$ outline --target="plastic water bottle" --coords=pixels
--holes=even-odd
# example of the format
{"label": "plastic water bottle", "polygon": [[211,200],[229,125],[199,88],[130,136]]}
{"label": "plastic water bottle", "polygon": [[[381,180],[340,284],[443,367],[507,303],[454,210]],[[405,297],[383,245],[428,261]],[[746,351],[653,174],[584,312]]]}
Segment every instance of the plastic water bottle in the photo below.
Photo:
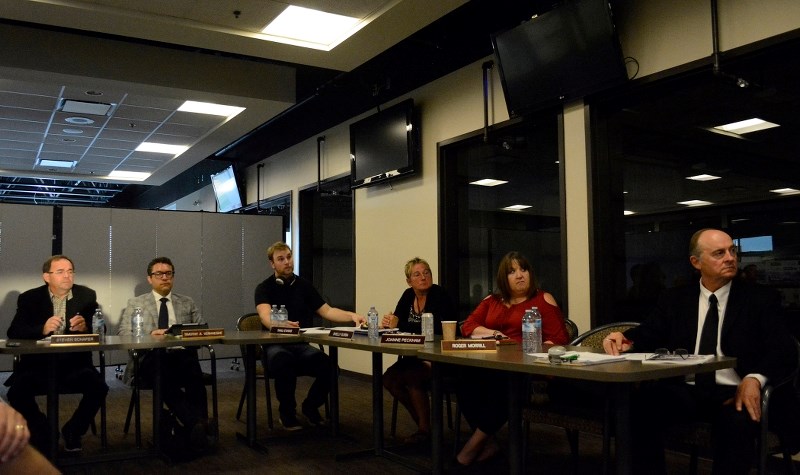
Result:
{"label": "plastic water bottle", "polygon": [[526,354],[531,354],[535,353],[534,348],[535,333],[534,324],[534,315],[532,309],[527,309],[522,318],[522,351]]}
{"label": "plastic water bottle", "polygon": [[92,333],[99,335],[99,339],[102,343],[105,339],[106,332],[105,325],[104,316],[100,308],[97,308],[92,318]]}
{"label": "plastic water bottle", "polygon": [[279,312],[280,318],[280,325],[286,326],[288,322],[288,310],[285,305],[281,305],[280,308],[280,314]]}
{"label": "plastic water bottle", "polygon": [[542,337],[542,317],[537,307],[532,307],[531,310],[533,317],[533,353],[541,353],[543,344]]}
{"label": "plastic water bottle", "polygon": [[379,331],[378,327],[379,323],[379,319],[378,312],[373,305],[368,312],[367,316],[368,330],[368,337],[371,339],[379,339]]}
{"label": "plastic water bottle", "polygon": [[138,338],[144,336],[144,330],[143,311],[141,307],[135,307],[133,311],[131,322],[132,322],[132,332],[133,336]]}
{"label": "plastic water bottle", "polygon": [[278,326],[278,321],[279,317],[278,312],[278,306],[276,305],[271,305],[271,309],[270,318],[271,326]]}

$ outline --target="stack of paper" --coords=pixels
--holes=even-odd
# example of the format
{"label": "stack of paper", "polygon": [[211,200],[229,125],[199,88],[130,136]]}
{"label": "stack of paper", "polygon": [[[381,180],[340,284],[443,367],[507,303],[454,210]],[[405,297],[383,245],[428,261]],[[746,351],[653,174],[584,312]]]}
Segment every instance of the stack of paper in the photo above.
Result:
{"label": "stack of paper", "polygon": [[[561,364],[582,366],[624,361],[626,360],[626,356],[622,355],[615,356],[601,353],[585,352],[569,351],[562,356],[562,360],[567,360]],[[537,362],[549,363],[549,355],[546,353],[536,353],[532,355],[537,358]]]}

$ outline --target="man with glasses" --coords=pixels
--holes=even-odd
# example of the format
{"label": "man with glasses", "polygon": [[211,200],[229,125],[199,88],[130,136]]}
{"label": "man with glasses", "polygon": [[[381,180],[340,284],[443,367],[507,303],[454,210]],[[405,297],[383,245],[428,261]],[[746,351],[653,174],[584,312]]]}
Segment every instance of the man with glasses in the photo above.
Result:
{"label": "man with glasses", "polygon": [[737,278],[737,249],[729,235],[717,229],[702,229],[694,234],[690,240],[689,261],[699,273],[699,282],[667,290],[660,297],[654,311],[643,324],[624,333],[612,332],[603,342],[605,352],[615,355],[625,351],[652,352],[659,348],[673,350],[684,348],[694,354],[711,354],[737,357],[737,364],[735,368],[697,375],[694,382],[667,380],[644,386],[633,401],[634,473],[664,473],[663,428],[671,423],[701,419],[713,424],[713,474],[748,473],[753,457],[761,410],[761,388],[768,382],[779,382],[790,374],[797,363],[796,348],[782,321],[779,295],[766,287],[753,285]]}
{"label": "man with glasses", "polygon": [[[164,353],[161,358],[162,384],[162,399],[172,413],[182,425],[181,432],[191,450],[199,453],[205,451],[208,445],[208,414],[206,390],[196,348],[174,348]],[[203,323],[202,317],[193,300],[189,297],[172,292],[176,270],[168,257],[157,257],[147,265],[147,280],[153,291],[129,299],[121,320],[118,335],[133,335],[131,317],[135,308],[140,307],[143,312],[143,327],[154,336],[163,335],[172,324],[195,323]],[[133,361],[129,360],[124,377],[124,382],[130,384],[135,376],[139,378],[139,383],[152,387],[155,370],[155,359],[150,352],[145,352],[140,358],[139,374],[133,375]]]}
{"label": "man with glasses", "polygon": [[[353,322],[360,324],[366,321],[362,315],[329,306],[310,283],[294,274],[293,254],[288,245],[278,241],[267,249],[267,255],[274,273],[255,288],[255,305],[261,321],[266,328],[271,328],[271,305],[285,305],[289,313],[289,320],[286,325],[297,327],[312,327],[315,314],[327,320],[340,323]],[[324,423],[318,409],[326,400],[330,384],[330,359],[324,352],[305,343],[281,345],[264,345],[270,375],[275,379],[276,396],[279,402],[280,420],[285,429],[292,431],[303,428],[297,418],[295,392],[297,375],[310,375],[315,379],[301,408],[302,413],[312,425],[320,425]]]}
{"label": "man with glasses", "polygon": [[[8,338],[38,340],[54,334],[70,334],[89,333],[92,317],[98,306],[95,291],[87,287],[74,284],[74,266],[72,261],[65,255],[54,255],[44,262],[42,269],[45,285],[26,291],[19,296],[16,313],[8,330]],[[91,352],[68,352],[55,359],[58,391],[81,392],[83,396],[75,412],[61,429],[66,451],[78,451],[82,449],[81,438],[86,432],[100,407],[108,391],[104,378],[93,365]],[[46,393],[50,357],[46,355],[22,355],[13,373],[5,384],[10,387],[7,395],[10,405],[28,421],[32,445],[44,451],[49,450],[50,434],[46,416],[40,410],[35,399],[36,395]]]}

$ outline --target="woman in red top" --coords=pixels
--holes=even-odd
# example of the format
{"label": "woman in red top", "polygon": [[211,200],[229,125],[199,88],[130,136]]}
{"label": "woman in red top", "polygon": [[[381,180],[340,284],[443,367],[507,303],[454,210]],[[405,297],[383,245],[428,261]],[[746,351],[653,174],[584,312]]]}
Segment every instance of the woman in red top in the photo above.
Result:
{"label": "woman in red top", "polygon": [[[496,281],[497,291],[483,300],[463,324],[461,328],[462,335],[475,338],[503,336],[521,342],[521,321],[525,310],[537,306],[542,316],[543,343],[564,344],[568,343],[568,335],[562,314],[552,295],[540,289],[533,269],[528,260],[519,252],[510,252],[500,261]],[[459,382],[458,396],[463,414],[475,431],[457,456],[458,464],[465,465],[486,460],[497,454],[499,447],[492,435],[504,425],[508,417],[506,404],[498,404],[498,391],[506,391],[505,376],[501,371],[483,370],[477,376],[475,368],[471,368]]]}

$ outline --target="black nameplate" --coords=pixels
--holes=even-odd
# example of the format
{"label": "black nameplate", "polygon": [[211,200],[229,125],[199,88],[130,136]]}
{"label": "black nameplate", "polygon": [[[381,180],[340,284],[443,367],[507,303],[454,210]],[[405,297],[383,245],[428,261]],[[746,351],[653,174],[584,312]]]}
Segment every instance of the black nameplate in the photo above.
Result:
{"label": "black nameplate", "polygon": [[339,338],[352,339],[353,337],[354,332],[352,331],[338,330],[330,330],[329,335],[331,337]]}
{"label": "black nameplate", "polygon": [[405,335],[389,334],[381,335],[381,343],[400,344],[411,344],[420,345],[425,343],[425,339],[424,335]]}
{"label": "black nameplate", "polygon": [[300,333],[300,327],[290,327],[272,326],[269,333],[281,334],[285,334],[296,335]]}

